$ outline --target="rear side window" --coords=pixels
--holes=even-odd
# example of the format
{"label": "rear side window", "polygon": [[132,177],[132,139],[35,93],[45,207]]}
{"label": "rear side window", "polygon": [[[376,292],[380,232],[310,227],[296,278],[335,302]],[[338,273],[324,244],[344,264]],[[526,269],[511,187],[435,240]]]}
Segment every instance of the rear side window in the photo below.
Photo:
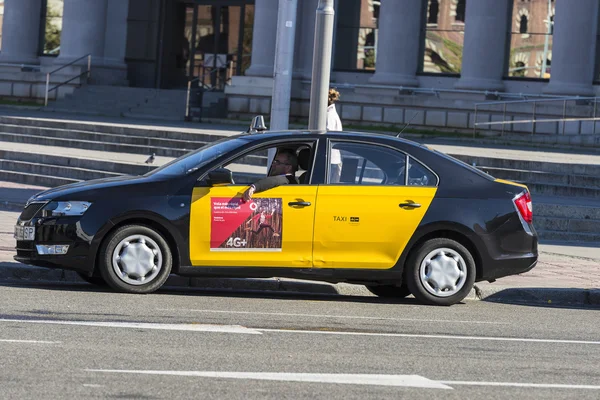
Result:
{"label": "rear side window", "polygon": [[408,167],[408,182],[407,182],[409,186],[438,186],[438,177],[430,170],[421,163],[413,158],[409,156]]}
{"label": "rear side window", "polygon": [[435,186],[439,183],[437,176],[421,163],[404,153],[389,147],[375,144],[360,143],[337,141],[332,141],[330,145],[328,183],[333,184],[358,185],[378,185],[401,186],[413,185],[424,186]]}

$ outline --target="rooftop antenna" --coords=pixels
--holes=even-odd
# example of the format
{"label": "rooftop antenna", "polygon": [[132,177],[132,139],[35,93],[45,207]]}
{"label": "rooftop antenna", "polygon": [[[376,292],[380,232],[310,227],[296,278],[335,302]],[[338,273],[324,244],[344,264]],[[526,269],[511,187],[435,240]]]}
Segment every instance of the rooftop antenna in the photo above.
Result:
{"label": "rooftop antenna", "polygon": [[396,137],[400,137],[404,130],[409,126],[413,119],[417,116],[418,112],[419,111],[417,111],[410,120],[398,134]]}

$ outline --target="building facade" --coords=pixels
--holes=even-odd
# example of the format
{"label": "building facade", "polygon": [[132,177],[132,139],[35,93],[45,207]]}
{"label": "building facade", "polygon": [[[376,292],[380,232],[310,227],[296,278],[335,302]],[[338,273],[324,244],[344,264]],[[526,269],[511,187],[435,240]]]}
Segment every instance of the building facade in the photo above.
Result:
{"label": "building facade", "polygon": [[[342,108],[348,106],[345,118],[392,123],[400,119],[385,116],[388,107],[410,101],[402,95],[412,88],[444,90],[446,100],[463,99],[469,93],[495,92],[569,96],[593,96],[600,86],[599,0],[336,0],[335,32],[331,83],[342,91]],[[269,113],[275,50],[278,0],[0,0],[0,69],[3,73],[0,84],[0,95],[27,96],[14,90],[15,82],[43,80],[45,71],[68,63],[87,54],[92,54],[92,83],[147,88],[176,89],[186,87],[189,81],[227,93],[230,114]],[[300,118],[307,114],[314,42],[315,11],[319,0],[298,0],[294,56],[292,113]],[[41,75],[24,76],[23,65],[39,66]],[[30,88],[28,96],[39,97],[40,91]],[[379,109],[366,108],[361,103],[378,104]],[[13,86],[7,94],[9,80]]]}

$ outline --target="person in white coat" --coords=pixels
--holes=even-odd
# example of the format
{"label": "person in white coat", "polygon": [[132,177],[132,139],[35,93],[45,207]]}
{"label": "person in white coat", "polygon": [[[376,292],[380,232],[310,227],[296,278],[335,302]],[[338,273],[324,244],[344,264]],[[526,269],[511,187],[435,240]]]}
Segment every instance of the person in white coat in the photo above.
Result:
{"label": "person in white coat", "polygon": [[[327,119],[326,127],[327,131],[342,131],[343,129],[340,118],[336,110],[335,103],[339,100],[340,96],[339,92],[333,88],[329,90],[328,100]],[[331,149],[330,172],[330,183],[338,183],[340,178],[342,163],[340,150],[335,149]]]}

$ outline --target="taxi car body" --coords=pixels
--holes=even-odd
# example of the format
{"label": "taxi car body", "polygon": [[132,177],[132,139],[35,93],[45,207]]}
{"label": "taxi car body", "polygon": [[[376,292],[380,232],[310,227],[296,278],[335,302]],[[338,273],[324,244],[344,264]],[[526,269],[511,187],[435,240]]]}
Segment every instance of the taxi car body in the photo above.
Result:
{"label": "taxi car body", "polygon": [[[405,297],[412,293],[421,302],[446,306],[464,300],[476,281],[495,279],[531,270],[537,263],[537,235],[532,223],[531,197],[526,186],[497,179],[451,157],[414,142],[393,136],[346,132],[285,131],[241,134],[217,141],[140,176],[126,176],[82,182],[54,188],[31,197],[16,224],[17,251],[16,260],[26,264],[75,270],[88,281],[107,284],[116,290],[134,293],[150,293],[160,288],[171,273],[186,276],[225,277],[284,277],[363,284],[378,296]],[[299,184],[283,185],[258,194],[246,203],[242,195],[248,185],[268,175],[269,151],[291,150],[297,154]]]}

